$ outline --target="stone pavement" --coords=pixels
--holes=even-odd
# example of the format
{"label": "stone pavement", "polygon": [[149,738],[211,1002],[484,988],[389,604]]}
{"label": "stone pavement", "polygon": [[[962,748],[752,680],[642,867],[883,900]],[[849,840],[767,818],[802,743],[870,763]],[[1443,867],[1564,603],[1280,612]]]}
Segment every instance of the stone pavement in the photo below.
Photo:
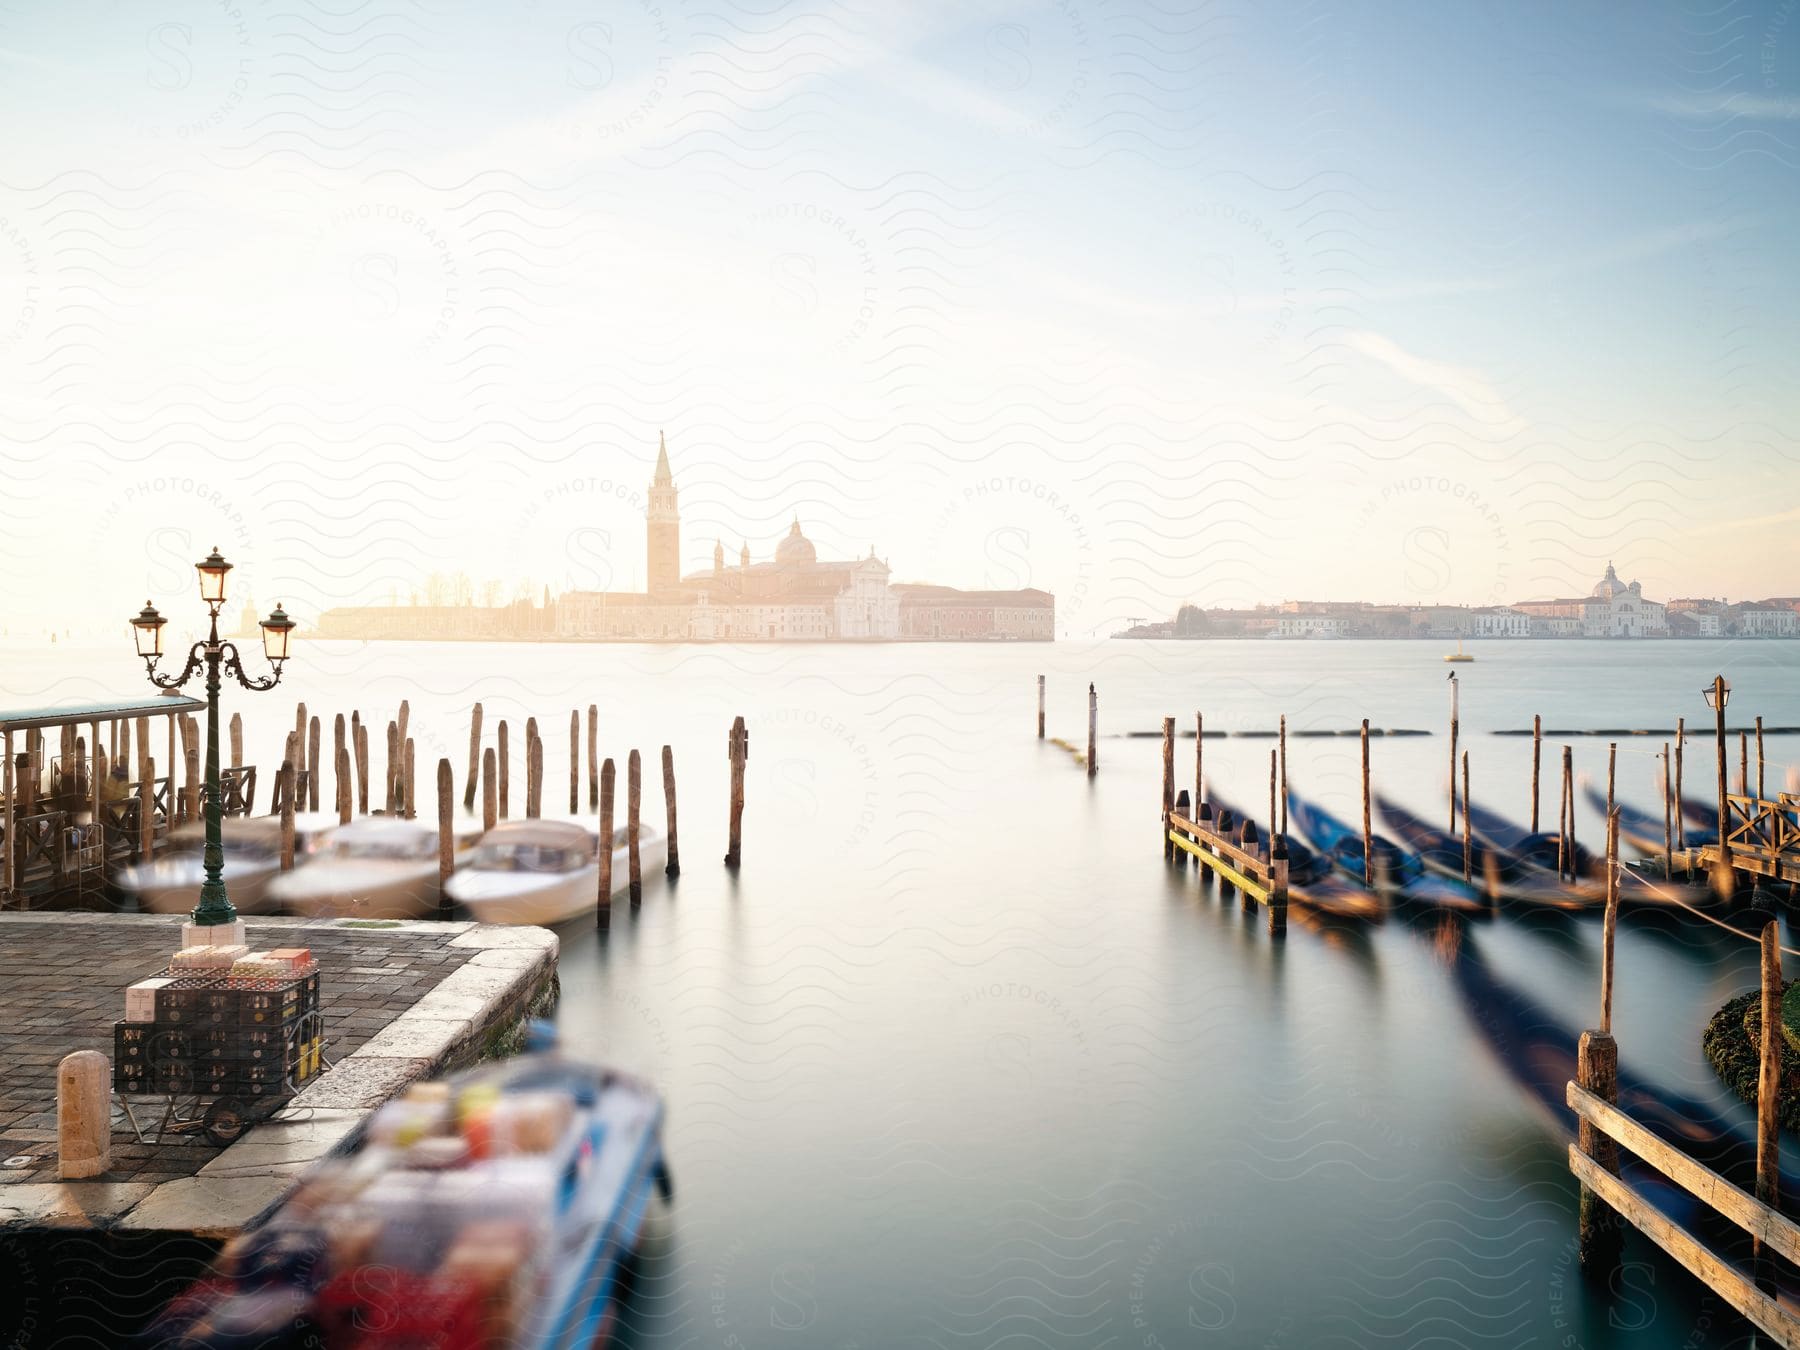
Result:
{"label": "stone pavement", "polygon": [[[122,1016],[125,986],[159,971],[180,941],[180,917],[112,914],[0,914],[0,1227],[76,1224],[227,1234],[278,1199],[299,1172],[347,1135],[369,1111],[417,1077],[475,1060],[487,1038],[517,1018],[555,973],[556,938],[546,930],[453,923],[359,924],[352,920],[246,919],[251,946],[307,946],[319,961],[329,1069],[274,1120],[255,1126],[225,1150],[191,1134],[138,1144],[115,1100],[112,1170],[91,1181],[59,1183],[56,1174],[56,1067],[64,1055],[82,1048],[112,1054],[112,1024]],[[162,1109],[153,1099],[133,1098],[133,1108],[147,1135]]]}

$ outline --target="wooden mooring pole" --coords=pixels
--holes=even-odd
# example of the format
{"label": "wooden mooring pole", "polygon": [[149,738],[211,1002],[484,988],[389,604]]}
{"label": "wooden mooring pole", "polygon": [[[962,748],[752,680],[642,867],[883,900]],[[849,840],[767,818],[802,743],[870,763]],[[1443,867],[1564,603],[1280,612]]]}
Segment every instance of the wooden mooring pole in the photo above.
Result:
{"label": "wooden mooring pole", "polygon": [[570,749],[569,772],[569,811],[572,816],[578,813],[579,809],[580,725],[580,710],[571,710],[569,738]]}
{"label": "wooden mooring pole", "polygon": [[1674,754],[1674,845],[1677,850],[1685,851],[1685,831],[1682,806],[1683,776],[1683,757],[1685,733],[1685,718],[1678,718]]}
{"label": "wooden mooring pole", "polygon": [[1740,729],[1740,761],[1738,781],[1738,795],[1748,795],[1748,732]]}
{"label": "wooden mooring pole", "polygon": [[630,900],[635,903],[641,899],[642,889],[640,846],[641,774],[641,758],[638,750],[632,749],[628,758],[627,838]]}
{"label": "wooden mooring pole", "polygon": [[361,723],[353,713],[356,778],[357,776],[357,809],[359,814],[368,815],[369,807],[370,752],[367,725]]}
{"label": "wooden mooring pole", "polygon": [[1086,771],[1088,777],[1094,777],[1097,771],[1097,694],[1094,684],[1090,682],[1089,691],[1088,728],[1088,741]]}
{"label": "wooden mooring pole", "polygon": [[1540,785],[1542,734],[1541,715],[1533,715],[1533,745],[1531,787],[1530,832],[1534,834],[1539,833],[1540,805]]}
{"label": "wooden mooring pole", "polygon": [[[139,856],[141,861],[148,862],[153,859],[155,826],[155,788],[154,784],[155,766],[153,757],[144,754],[140,779],[139,827]],[[148,748],[140,736],[140,749]],[[10,855],[17,858],[16,852]]]}
{"label": "wooden mooring pole", "polygon": [[[1203,715],[1196,711],[1195,756],[1194,771],[1195,775],[1192,805],[1194,811],[1198,813],[1203,801]],[[1197,814],[1190,819],[1198,820]],[[1203,875],[1208,869],[1201,868]]]}
{"label": "wooden mooring pole", "polygon": [[728,756],[730,763],[730,789],[728,846],[724,860],[727,866],[737,867],[741,859],[741,825],[744,803],[744,778],[748,752],[748,733],[743,716],[737,716],[728,735]]}
{"label": "wooden mooring pole", "polygon": [[1174,791],[1174,780],[1175,718],[1166,716],[1163,720],[1162,775],[1160,802],[1160,814],[1162,849],[1165,859],[1171,861],[1176,857],[1177,849],[1170,835],[1170,814]]}
{"label": "wooden mooring pole", "polygon": [[599,801],[599,825],[597,922],[603,926],[607,922],[613,885],[615,769],[612,758],[607,758],[600,770]]}
{"label": "wooden mooring pole", "polygon": [[1571,879],[1574,869],[1572,818],[1573,814],[1572,793],[1573,789],[1572,768],[1572,747],[1565,745],[1562,751],[1562,771],[1561,794],[1559,806],[1559,842],[1558,855],[1560,879]]}
{"label": "wooden mooring pole", "polygon": [[1361,722],[1360,733],[1361,765],[1361,793],[1363,846],[1365,870],[1365,885],[1373,890],[1374,884],[1372,844],[1369,719],[1365,718]]}
{"label": "wooden mooring pole", "polygon": [[401,776],[401,746],[397,721],[390,720],[386,729],[386,757],[384,769],[384,792],[385,810],[388,815],[398,814]]}
{"label": "wooden mooring pole", "polygon": [[1610,742],[1608,749],[1607,785],[1606,800],[1606,809],[1609,819],[1615,807],[1616,764],[1617,742]]}
{"label": "wooden mooring pole", "polygon": [[336,750],[335,777],[335,807],[337,811],[340,824],[347,824],[351,820],[353,801],[351,790],[349,756],[346,748],[341,747]]}
{"label": "wooden mooring pole", "polygon": [[416,778],[415,739],[409,736],[404,739],[403,758],[403,797],[402,806],[403,814],[406,819],[415,819],[417,814],[415,800]]}
{"label": "wooden mooring pole", "polygon": [[[231,765],[235,767],[243,765],[243,728],[241,714],[233,712],[229,725]],[[115,743],[114,747],[116,759],[117,746],[116,739],[118,723],[114,723]],[[1760,734],[1759,736],[1759,755],[1760,753]]]}
{"label": "wooden mooring pole", "polygon": [[[1578,1043],[1577,1075],[1580,1086],[1611,1106],[1617,1104],[1618,1050],[1611,1029],[1615,935],[1617,915],[1617,816],[1610,816],[1608,830],[1608,875],[1606,912],[1602,931],[1601,1024],[1598,1030],[1583,1030]],[[1622,1226],[1618,1214],[1596,1193],[1583,1184],[1579,1201],[1578,1255],[1583,1268],[1592,1274],[1609,1276],[1616,1267],[1622,1250]],[[1615,1177],[1619,1170],[1619,1144],[1583,1117],[1578,1126],[1578,1149]]]}
{"label": "wooden mooring pole", "polygon": [[483,711],[481,702],[476,702],[473,706],[471,714],[470,742],[468,772],[464,798],[464,810],[472,811],[475,803],[481,752],[480,739]]}
{"label": "wooden mooring pole", "polygon": [[308,810],[315,812],[319,809],[321,768],[321,722],[316,715],[309,719],[307,738]]}
{"label": "wooden mooring pole", "polygon": [[350,745],[347,736],[346,722],[343,713],[334,715],[332,760],[334,767],[334,772]]}
{"label": "wooden mooring pole", "polygon": [[1472,835],[1470,817],[1469,786],[1470,771],[1469,752],[1465,750],[1462,754],[1461,768],[1462,772],[1463,868],[1465,885],[1472,885]]}
{"label": "wooden mooring pole", "polygon": [[293,759],[284,759],[279,772],[281,787],[280,840],[280,871],[292,871],[295,859],[295,814],[297,807],[297,774]]}
{"label": "wooden mooring pole", "polygon": [[530,743],[529,762],[528,814],[532,819],[541,818],[544,781],[544,742],[540,736],[533,736]]}
{"label": "wooden mooring pole", "polygon": [[1269,822],[1268,831],[1271,854],[1282,837],[1277,814],[1278,808],[1277,802],[1279,771],[1279,752],[1271,749],[1269,771]]}
{"label": "wooden mooring pole", "polygon": [[498,808],[495,752],[491,746],[483,751],[481,780],[483,801],[482,806],[483,831],[493,830],[498,818]]}
{"label": "wooden mooring pole", "polygon": [[1040,673],[1037,677],[1037,739],[1044,740],[1046,731],[1046,677]]}
{"label": "wooden mooring pole", "polygon": [[589,810],[598,809],[597,705],[591,703],[588,707],[587,726],[587,749],[589,800]]}
{"label": "wooden mooring pole", "polygon": [[[1190,821],[1195,818],[1190,814],[1192,807],[1188,790],[1184,787],[1177,792],[1174,810],[1175,814]],[[1185,849],[1177,848],[1174,851],[1174,861],[1178,870],[1185,870],[1191,857]],[[1183,837],[1191,841],[1196,837],[1190,832],[1183,831]]]}
{"label": "wooden mooring pole", "polygon": [[1287,791],[1286,752],[1287,738],[1286,717],[1284,713],[1280,718],[1279,735],[1279,834],[1284,840],[1287,832]]}
{"label": "wooden mooring pole", "polygon": [[1673,880],[1673,832],[1672,825],[1673,807],[1670,765],[1670,744],[1665,741],[1661,757],[1661,787],[1664,810],[1665,858],[1665,880]]}
{"label": "wooden mooring pole", "polygon": [[500,719],[497,728],[497,774],[498,812],[501,819],[509,818],[510,755],[508,725],[505,719]]}
{"label": "wooden mooring pole", "polygon": [[439,874],[439,917],[444,920],[450,917],[452,902],[445,886],[454,868],[454,821],[455,791],[453,770],[448,757],[440,757],[436,773]]}
{"label": "wooden mooring pole", "polygon": [[1765,764],[1763,718],[1759,714],[1755,719],[1757,778],[1757,799],[1766,801],[1765,780]]}
{"label": "wooden mooring pole", "polygon": [[[1782,973],[1778,923],[1771,921],[1764,925],[1761,935],[1761,1016],[1760,1067],[1758,1084],[1756,1198],[1775,1211],[1780,1209],[1779,1111],[1781,1092],[1781,1052],[1783,1041],[1781,1027]],[[1760,1238],[1753,1243],[1757,1282],[1772,1291],[1773,1263]]]}
{"label": "wooden mooring pole", "polygon": [[678,844],[676,787],[672,747],[666,744],[662,748],[662,763],[667,829],[667,860],[664,874],[671,878],[678,876],[680,871]]}
{"label": "wooden mooring pole", "polygon": [[1457,755],[1459,732],[1459,682],[1456,673],[1452,672],[1449,678],[1451,689],[1451,707],[1449,753],[1449,832],[1454,835],[1456,828],[1457,802],[1456,782],[1458,761]]}

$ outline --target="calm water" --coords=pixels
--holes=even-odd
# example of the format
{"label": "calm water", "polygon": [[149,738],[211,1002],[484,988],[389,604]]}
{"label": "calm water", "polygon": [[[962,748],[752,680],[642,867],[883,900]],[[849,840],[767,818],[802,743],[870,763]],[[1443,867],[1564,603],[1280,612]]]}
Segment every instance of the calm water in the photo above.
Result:
{"label": "calm water", "polygon": [[[646,814],[661,813],[657,751],[675,747],[686,871],[598,933],[584,920],[563,932],[561,1029],[572,1048],[648,1074],[668,1097],[677,1204],[655,1223],[626,1335],[636,1346],[997,1346],[1724,1345],[1729,1322],[1678,1270],[1634,1246],[1619,1289],[1587,1290],[1574,1267],[1575,1193],[1549,1120],[1514,1086],[1459,997],[1440,933],[1402,921],[1352,935],[1295,924],[1284,944],[1162,863],[1157,838],[1158,741],[1123,736],[1202,709],[1216,727],[1353,728],[1358,722],[1433,730],[1432,739],[1374,741],[1377,781],[1435,819],[1442,815],[1448,693],[1438,643],[1106,643],[1037,647],[677,648],[307,644],[280,693],[239,697],[253,762],[272,764],[298,696],[322,714],[359,708],[380,727],[409,696],[422,776],[445,753],[464,779],[470,701],[514,723],[537,714],[547,743],[547,801],[566,805],[568,709],[601,706],[603,753],[646,752]],[[1487,733],[1516,725],[1661,727],[1709,721],[1699,690],[1721,668],[1736,686],[1732,713],[1800,725],[1800,644],[1481,644],[1460,679],[1476,801],[1525,816],[1530,742]],[[1628,915],[1620,930],[1617,1032],[1626,1069],[1747,1119],[1701,1059],[1699,1030],[1718,1004],[1756,981],[1752,943]],[[1502,919],[1462,934],[1487,968],[1580,1028],[1598,1018],[1598,921]],[[8,703],[131,692],[138,677],[125,653],[32,651],[0,650]],[[1291,741],[1292,780],[1347,812],[1355,806],[1356,739]],[[726,728],[740,712],[752,727],[743,868],[724,872]],[[1207,741],[1208,779],[1262,811],[1269,741]],[[1050,676],[1050,735],[1084,740],[1087,680],[1101,690],[1101,771],[1091,784],[1069,754],[1032,736],[1038,672]],[[1653,802],[1659,738],[1620,744],[1620,795]],[[1711,742],[1690,742],[1688,795],[1709,795]],[[1575,739],[1576,770],[1604,778],[1605,741]],[[1771,784],[1799,757],[1793,738],[1770,738]],[[1578,831],[1598,843],[1598,817],[1583,804]],[[1177,760],[1191,782],[1192,741]]]}

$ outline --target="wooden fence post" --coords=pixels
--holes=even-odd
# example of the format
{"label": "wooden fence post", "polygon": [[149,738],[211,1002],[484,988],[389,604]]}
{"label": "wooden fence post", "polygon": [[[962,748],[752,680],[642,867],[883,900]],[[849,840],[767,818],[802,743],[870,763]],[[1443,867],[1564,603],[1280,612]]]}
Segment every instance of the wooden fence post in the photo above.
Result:
{"label": "wooden fence post", "polygon": [[1174,717],[1164,717],[1163,721],[1162,774],[1160,813],[1162,849],[1166,860],[1172,860],[1177,850],[1170,837],[1169,817],[1174,793]]}
{"label": "wooden fence post", "polygon": [[1365,886],[1374,889],[1372,837],[1369,726],[1369,719],[1363,717],[1360,728],[1361,752],[1361,790],[1362,822],[1365,874]]}
{"label": "wooden fence post", "polygon": [[483,831],[488,831],[494,828],[498,819],[496,789],[495,753],[492,747],[484,749],[482,759]]}
{"label": "wooden fence post", "polygon": [[667,823],[667,862],[665,868],[665,875],[672,878],[679,875],[680,870],[678,846],[676,785],[672,749],[668,744],[662,747],[662,764]]}
{"label": "wooden fence post", "polygon": [[436,774],[439,847],[439,918],[449,919],[452,909],[452,902],[445,886],[454,868],[454,805],[455,791],[453,770],[448,757],[440,757]]}
{"label": "wooden fence post", "polygon": [[318,717],[314,716],[309,719],[307,736],[308,810],[316,812],[319,808],[321,768],[321,724]]}
{"label": "wooden fence post", "polygon": [[295,813],[297,809],[297,771],[293,759],[284,759],[279,774],[281,782],[280,849],[280,870],[289,872],[293,869],[295,857]]}
{"label": "wooden fence post", "polygon": [[612,885],[614,847],[614,800],[615,768],[611,758],[607,758],[600,771],[599,804],[599,830],[597,919],[602,926],[607,922]]}
{"label": "wooden fence post", "polygon": [[738,716],[734,720],[728,739],[728,755],[730,762],[730,793],[728,847],[724,860],[728,866],[737,867],[741,859],[741,825],[744,803],[744,780],[748,751],[748,734],[743,716]]}
{"label": "wooden fence post", "polygon": [[597,810],[598,802],[597,716],[597,704],[590,704],[588,708],[587,729],[587,745],[589,800],[589,810]]}
{"label": "wooden fence post", "polygon": [[1088,742],[1086,772],[1088,777],[1094,777],[1097,771],[1097,694],[1094,684],[1089,685]]}
{"label": "wooden fence post", "polygon": [[628,758],[627,838],[630,900],[635,903],[641,899],[642,888],[640,847],[641,759],[638,750],[632,749]]}
{"label": "wooden fence post", "polygon": [[[1778,924],[1770,920],[1761,932],[1761,1037],[1758,1093],[1756,1198],[1773,1210],[1780,1211],[1779,1113],[1781,1090],[1781,1049],[1783,1042],[1781,1027],[1782,974]],[[1773,1277],[1772,1263],[1759,1238],[1754,1245],[1758,1284],[1767,1284]]]}
{"label": "wooden fence post", "polygon": [[1046,726],[1046,677],[1040,673],[1037,677],[1037,739],[1041,740],[1045,738]]}
{"label": "wooden fence post", "polygon": [[464,799],[464,810],[473,811],[477,788],[477,779],[480,762],[480,737],[483,713],[482,704],[478,701],[473,706],[471,714],[470,741],[468,775]]}

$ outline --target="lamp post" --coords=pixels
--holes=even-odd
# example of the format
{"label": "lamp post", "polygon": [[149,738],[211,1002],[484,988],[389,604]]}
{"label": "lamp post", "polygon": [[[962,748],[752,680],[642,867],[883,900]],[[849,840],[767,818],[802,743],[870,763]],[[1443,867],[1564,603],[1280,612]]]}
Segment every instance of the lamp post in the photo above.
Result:
{"label": "lamp post", "polygon": [[1719,879],[1722,886],[1729,889],[1733,876],[1728,834],[1727,763],[1725,735],[1725,713],[1731,690],[1729,682],[1720,674],[1703,692],[1708,707],[1715,711],[1716,725],[1719,864]]}
{"label": "lamp post", "polygon": [[209,636],[193,645],[183,671],[173,676],[159,675],[155,668],[163,653],[162,635],[166,621],[149,601],[131,623],[136,631],[136,645],[152,683],[165,690],[177,690],[204,667],[207,702],[207,748],[204,873],[199,902],[190,917],[195,925],[210,927],[235,923],[238,917],[224,885],[221,823],[223,806],[219,774],[219,701],[221,670],[234,676],[245,690],[268,690],[279,682],[283,662],[288,658],[291,631],[297,626],[278,605],[261,623],[265,653],[274,674],[258,679],[245,675],[235,644],[220,639],[217,619],[226,597],[226,575],[232,568],[216,548],[197,564],[201,597],[210,610]]}

